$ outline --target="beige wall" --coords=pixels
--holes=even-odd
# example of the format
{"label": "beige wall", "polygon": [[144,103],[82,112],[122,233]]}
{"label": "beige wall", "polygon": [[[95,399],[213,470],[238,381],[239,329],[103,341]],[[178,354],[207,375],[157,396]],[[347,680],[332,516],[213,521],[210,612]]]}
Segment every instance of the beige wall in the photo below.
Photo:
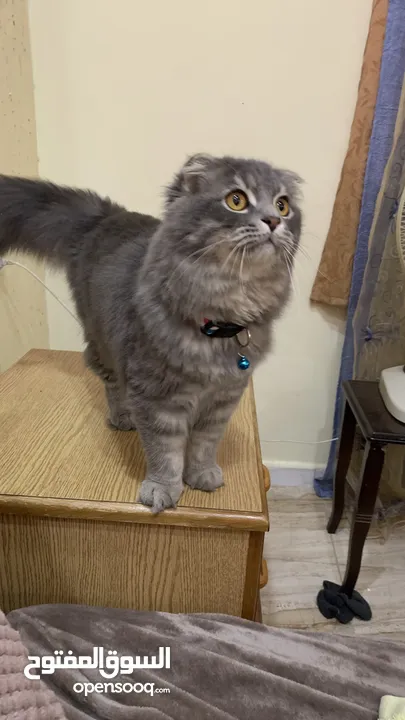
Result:
{"label": "beige wall", "polygon": [[[34,108],[33,85],[29,37],[27,0],[1,0],[0,5],[0,173],[36,176],[38,167]],[[48,347],[45,295],[43,288],[23,270],[16,268],[4,268],[0,273],[0,372],[2,372],[32,347]],[[29,260],[27,264],[43,276],[44,272]]]}
{"label": "beige wall", "polygon": [[[299,258],[295,279],[297,294],[277,328],[274,353],[256,375],[256,393],[264,458],[271,462],[313,466],[325,462],[328,446],[272,443],[274,439],[317,441],[330,436],[343,326],[343,320],[310,308],[308,297],[327,229],[350,130],[372,0],[246,0],[192,2],[185,0],[139,2],[124,0],[30,0],[30,10],[36,98],[40,174],[61,182],[89,186],[127,204],[130,208],[158,214],[161,206],[161,189],[188,153],[199,151],[254,155],[297,170],[306,180],[305,201],[306,229],[302,241],[312,260]],[[49,299],[48,306],[51,345],[58,348],[80,348],[81,338],[68,315]],[[61,279],[49,276],[52,286],[65,297],[67,288]]]}

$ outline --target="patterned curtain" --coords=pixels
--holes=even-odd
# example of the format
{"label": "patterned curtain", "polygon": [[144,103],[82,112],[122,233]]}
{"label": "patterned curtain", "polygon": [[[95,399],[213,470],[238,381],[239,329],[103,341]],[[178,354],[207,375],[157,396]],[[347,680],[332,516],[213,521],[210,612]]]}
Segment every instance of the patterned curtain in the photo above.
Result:
{"label": "patterned curtain", "polygon": [[373,0],[369,30],[364,53],[356,106],[351,129],[349,144],[341,173],[340,181],[336,196],[329,230],[325,243],[319,267],[312,290],[311,301],[341,307],[347,307],[349,298],[354,254],[355,252],[365,173],[379,85],[380,73],[389,3],[388,0]]}

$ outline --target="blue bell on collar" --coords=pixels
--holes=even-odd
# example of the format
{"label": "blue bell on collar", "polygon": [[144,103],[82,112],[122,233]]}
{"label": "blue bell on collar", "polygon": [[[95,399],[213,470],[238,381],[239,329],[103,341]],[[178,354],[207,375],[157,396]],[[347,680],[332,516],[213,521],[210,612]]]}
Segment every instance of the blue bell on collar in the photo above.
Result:
{"label": "blue bell on collar", "polygon": [[244,355],[239,354],[237,364],[240,370],[247,370],[250,366],[250,362],[248,358]]}

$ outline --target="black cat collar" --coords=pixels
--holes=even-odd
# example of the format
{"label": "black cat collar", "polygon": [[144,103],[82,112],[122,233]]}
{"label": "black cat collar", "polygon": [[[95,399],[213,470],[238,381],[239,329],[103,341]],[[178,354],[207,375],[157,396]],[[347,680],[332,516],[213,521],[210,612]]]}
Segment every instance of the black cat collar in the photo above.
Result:
{"label": "black cat collar", "polygon": [[[242,326],[235,323],[214,322],[204,317],[204,323],[200,328],[201,332],[207,336],[213,338],[232,338],[234,336],[240,348],[247,348],[250,342],[250,334],[249,330],[246,326]],[[238,351],[237,356],[237,365],[240,370],[247,370],[250,366],[250,361],[245,355]],[[241,341],[238,336],[244,330],[246,334],[246,342]]]}
{"label": "black cat collar", "polygon": [[201,332],[209,337],[229,338],[237,336],[241,332],[247,329],[246,327],[234,323],[218,322],[214,322],[211,320],[204,318],[204,324],[200,327]]}

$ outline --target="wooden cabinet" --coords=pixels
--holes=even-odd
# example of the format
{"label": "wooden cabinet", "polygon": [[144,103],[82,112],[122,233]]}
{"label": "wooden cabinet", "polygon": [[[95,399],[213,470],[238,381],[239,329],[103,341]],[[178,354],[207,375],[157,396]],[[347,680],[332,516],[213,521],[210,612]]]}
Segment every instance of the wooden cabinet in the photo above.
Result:
{"label": "wooden cabinet", "polygon": [[251,619],[260,617],[259,586],[265,577],[262,562],[263,539],[268,527],[266,489],[269,479],[261,461],[252,387],[248,389],[230,423],[220,450],[219,461],[224,470],[225,486],[211,494],[186,488],[177,508],[153,517],[149,509],[136,502],[145,470],[143,451],[136,432],[114,432],[105,425],[106,410],[102,384],[84,368],[81,354],[71,352],[32,351],[0,377],[0,435],[3,443],[0,458],[0,607],[6,611],[28,605],[46,603],[73,603],[174,612],[201,612],[224,613]]}

